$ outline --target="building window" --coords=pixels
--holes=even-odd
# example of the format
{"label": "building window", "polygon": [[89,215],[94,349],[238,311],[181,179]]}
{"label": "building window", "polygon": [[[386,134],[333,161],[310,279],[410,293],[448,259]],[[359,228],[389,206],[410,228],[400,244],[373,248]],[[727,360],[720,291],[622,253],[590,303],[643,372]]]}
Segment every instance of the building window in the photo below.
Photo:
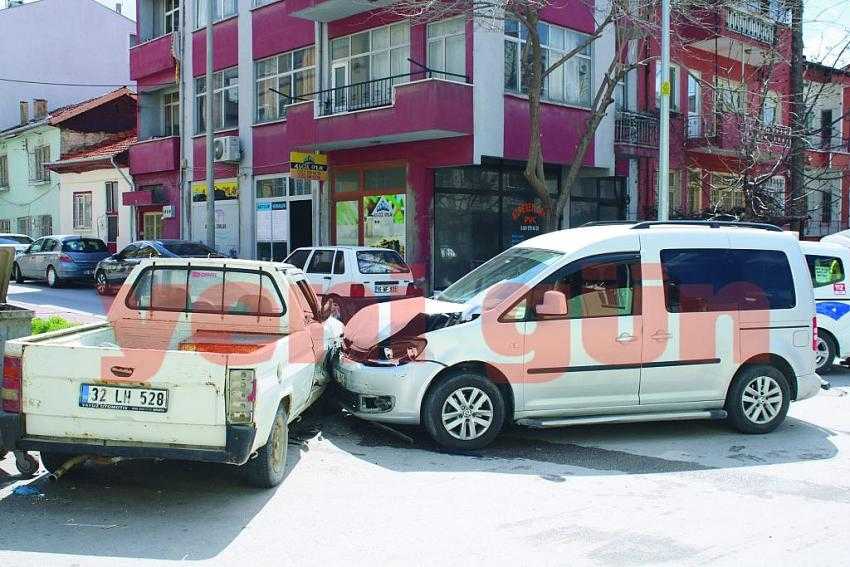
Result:
{"label": "building window", "polygon": [[118,184],[114,181],[105,182],[105,191],[106,213],[117,213],[118,207]]}
{"label": "building window", "polygon": [[32,153],[32,163],[31,180],[40,183],[49,181],[50,177],[49,170],[44,165],[50,161],[50,146],[37,146]]}
{"label": "building window", "polygon": [[402,22],[369,30],[348,36],[332,39],[331,44],[332,74],[332,87],[339,88],[348,85],[386,78],[395,77],[393,84],[405,82],[409,73],[410,39],[409,23]]}
{"label": "building window", "polygon": [[208,1],[211,1],[213,6],[213,22],[219,21],[237,14],[238,8],[238,0],[204,0],[195,2],[195,17],[196,27],[201,27],[207,25],[208,5]]}
{"label": "building window", "polygon": [[33,238],[40,238],[40,237],[53,234],[52,223],[52,215],[38,215],[30,217],[17,217],[17,232],[21,234],[25,234]]}
{"label": "building window", "polygon": [[716,111],[719,113],[741,113],[746,111],[746,93],[745,86],[739,83],[723,78],[717,78],[715,83],[716,99]]}
{"label": "building window", "polygon": [[436,72],[432,76],[445,79],[462,82],[466,80],[466,18],[458,17],[428,24],[427,29],[427,66],[434,71],[443,71],[442,73]]}
{"label": "building window", "polygon": [[313,47],[308,47],[255,62],[256,92],[256,123],[264,122],[285,118],[287,105],[313,98],[315,70],[314,51]]}
{"label": "building window", "polygon": [[163,226],[162,212],[145,212],[143,215],[143,240],[156,240],[162,238]]}
{"label": "building window", "polygon": [[[668,203],[668,213],[672,216],[683,211],[682,194],[679,171],[675,170],[669,170]],[[656,170],[656,183],[660,184],[660,177]]]}
{"label": "building window", "polygon": [[10,233],[11,231],[11,220],[9,219],[0,219],[0,232],[5,233]]}
{"label": "building window", "polygon": [[164,16],[163,20],[164,22],[164,33],[171,33],[179,30],[179,22],[180,0],[164,0],[163,4]]}
{"label": "building window", "polygon": [[5,188],[9,187],[8,157],[5,154],[0,157],[0,188]]}
{"label": "building window", "polygon": [[178,136],[180,132],[180,97],[179,92],[173,92],[162,94],[163,121],[163,135],[168,136]]}
{"label": "building window", "polygon": [[[578,53],[552,71],[544,81],[542,97],[548,100],[587,107],[591,106],[591,95],[592,41]],[[505,20],[505,89],[510,92],[527,93],[528,88],[527,47],[527,29],[518,21],[510,18]],[[542,67],[547,68],[568,52],[588,41],[587,35],[541,21],[539,31],[543,56]]]}
{"label": "building window", "polygon": [[710,208],[715,211],[729,211],[745,208],[745,198],[740,177],[736,175],[729,174],[711,173]]}
{"label": "building window", "polygon": [[[670,107],[672,111],[680,111],[679,96],[679,67],[671,63],[669,79],[671,88],[670,95]],[[655,68],[655,84],[656,106],[660,108],[661,96],[661,67],[660,60],[657,60]]]}
{"label": "building window", "polygon": [[73,226],[74,230],[90,230],[92,226],[92,192],[77,192],[73,194]]}
{"label": "building window", "polygon": [[276,1],[278,0],[252,0],[252,6],[256,8]]}
{"label": "building window", "polygon": [[688,169],[688,185],[687,189],[688,193],[688,212],[692,214],[698,214],[702,209],[702,174],[700,169]]}
{"label": "building window", "polygon": [[[213,74],[213,129],[217,130],[237,128],[238,123],[238,67],[233,67]],[[195,106],[196,124],[196,133],[205,132],[206,77],[200,77],[195,79],[196,102]]]}
{"label": "building window", "polygon": [[781,114],[780,99],[778,94],[770,90],[766,95],[763,102],[762,115],[762,121],[765,126],[779,125],[781,122]]}

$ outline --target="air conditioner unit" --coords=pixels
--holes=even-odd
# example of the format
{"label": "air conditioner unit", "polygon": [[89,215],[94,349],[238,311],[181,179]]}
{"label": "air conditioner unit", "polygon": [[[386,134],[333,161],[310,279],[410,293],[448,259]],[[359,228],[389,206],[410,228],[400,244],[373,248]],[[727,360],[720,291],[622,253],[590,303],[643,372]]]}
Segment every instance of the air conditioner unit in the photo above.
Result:
{"label": "air conditioner unit", "polygon": [[214,139],[213,153],[215,162],[239,162],[241,158],[240,141],[238,137],[234,136],[227,136]]}

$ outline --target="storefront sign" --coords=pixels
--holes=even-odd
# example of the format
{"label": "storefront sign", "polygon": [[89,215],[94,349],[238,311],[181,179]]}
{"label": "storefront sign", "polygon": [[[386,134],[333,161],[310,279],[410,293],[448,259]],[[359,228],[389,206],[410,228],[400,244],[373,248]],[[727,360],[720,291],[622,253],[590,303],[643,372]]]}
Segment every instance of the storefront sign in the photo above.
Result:
{"label": "storefront sign", "polygon": [[[225,255],[236,257],[239,253],[239,203],[236,199],[215,202],[215,228],[216,250]],[[192,223],[191,231],[193,240],[206,241],[206,203],[192,203]]]}
{"label": "storefront sign", "polygon": [[[216,190],[216,195],[222,195],[226,198],[233,199],[238,198],[239,194],[239,187],[238,180],[234,179],[228,180],[216,180],[214,185]],[[199,200],[195,197],[203,196],[205,197],[207,193],[207,186],[205,182],[197,182],[192,184],[193,201]]]}
{"label": "storefront sign", "polygon": [[364,232],[363,245],[394,249],[404,256],[405,250],[406,229],[405,208],[405,194],[397,194],[393,195],[363,196]]}
{"label": "storefront sign", "polygon": [[533,202],[525,202],[515,207],[511,214],[512,225],[511,240],[512,245],[516,244],[524,240],[542,233],[542,223],[545,216],[545,212],[542,206]]}
{"label": "storefront sign", "polygon": [[301,152],[290,152],[290,177],[295,178],[323,181],[327,179],[328,164],[326,154]]}

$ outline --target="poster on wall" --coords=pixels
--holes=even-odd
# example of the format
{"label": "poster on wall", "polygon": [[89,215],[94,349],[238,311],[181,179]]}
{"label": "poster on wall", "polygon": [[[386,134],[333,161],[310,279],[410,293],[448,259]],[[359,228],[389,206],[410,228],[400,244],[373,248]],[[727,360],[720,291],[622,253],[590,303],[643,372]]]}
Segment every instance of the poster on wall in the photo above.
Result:
{"label": "poster on wall", "polygon": [[287,202],[267,202],[256,204],[256,220],[257,242],[268,242],[272,241],[283,242],[288,241],[288,230],[289,226],[287,214]]}
{"label": "poster on wall", "polygon": [[335,206],[336,226],[336,244],[341,245],[359,245],[358,228],[358,207],[356,201],[338,201]]}
{"label": "poster on wall", "polygon": [[[215,201],[215,247],[218,252],[231,257],[237,257],[239,253],[239,200]],[[206,242],[206,202],[192,203],[192,240]]]}
{"label": "poster on wall", "polygon": [[363,196],[364,224],[364,245],[394,249],[404,256],[405,252],[405,194]]}
{"label": "poster on wall", "polygon": [[542,228],[545,218],[545,211],[542,206],[534,202],[527,202],[517,205],[511,212],[511,246],[515,245],[527,239],[538,235],[542,233]]}

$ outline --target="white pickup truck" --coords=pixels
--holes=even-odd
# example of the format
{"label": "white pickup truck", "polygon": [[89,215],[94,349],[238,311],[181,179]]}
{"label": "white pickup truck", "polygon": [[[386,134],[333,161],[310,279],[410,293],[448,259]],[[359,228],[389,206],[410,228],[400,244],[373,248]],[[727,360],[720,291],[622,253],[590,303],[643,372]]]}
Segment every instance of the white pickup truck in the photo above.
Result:
{"label": "white pickup truck", "polygon": [[249,482],[266,488],[279,484],[284,476],[289,424],[319,397],[329,380],[328,358],[338,345],[342,323],[321,314],[317,299],[301,271],[291,266],[257,261],[222,259],[155,259],[138,265],[116,297],[105,322],[7,342],[4,360],[0,430],[3,448],[40,451],[45,467],[52,472],[77,455],[134,458],[158,458],[243,464]]}

